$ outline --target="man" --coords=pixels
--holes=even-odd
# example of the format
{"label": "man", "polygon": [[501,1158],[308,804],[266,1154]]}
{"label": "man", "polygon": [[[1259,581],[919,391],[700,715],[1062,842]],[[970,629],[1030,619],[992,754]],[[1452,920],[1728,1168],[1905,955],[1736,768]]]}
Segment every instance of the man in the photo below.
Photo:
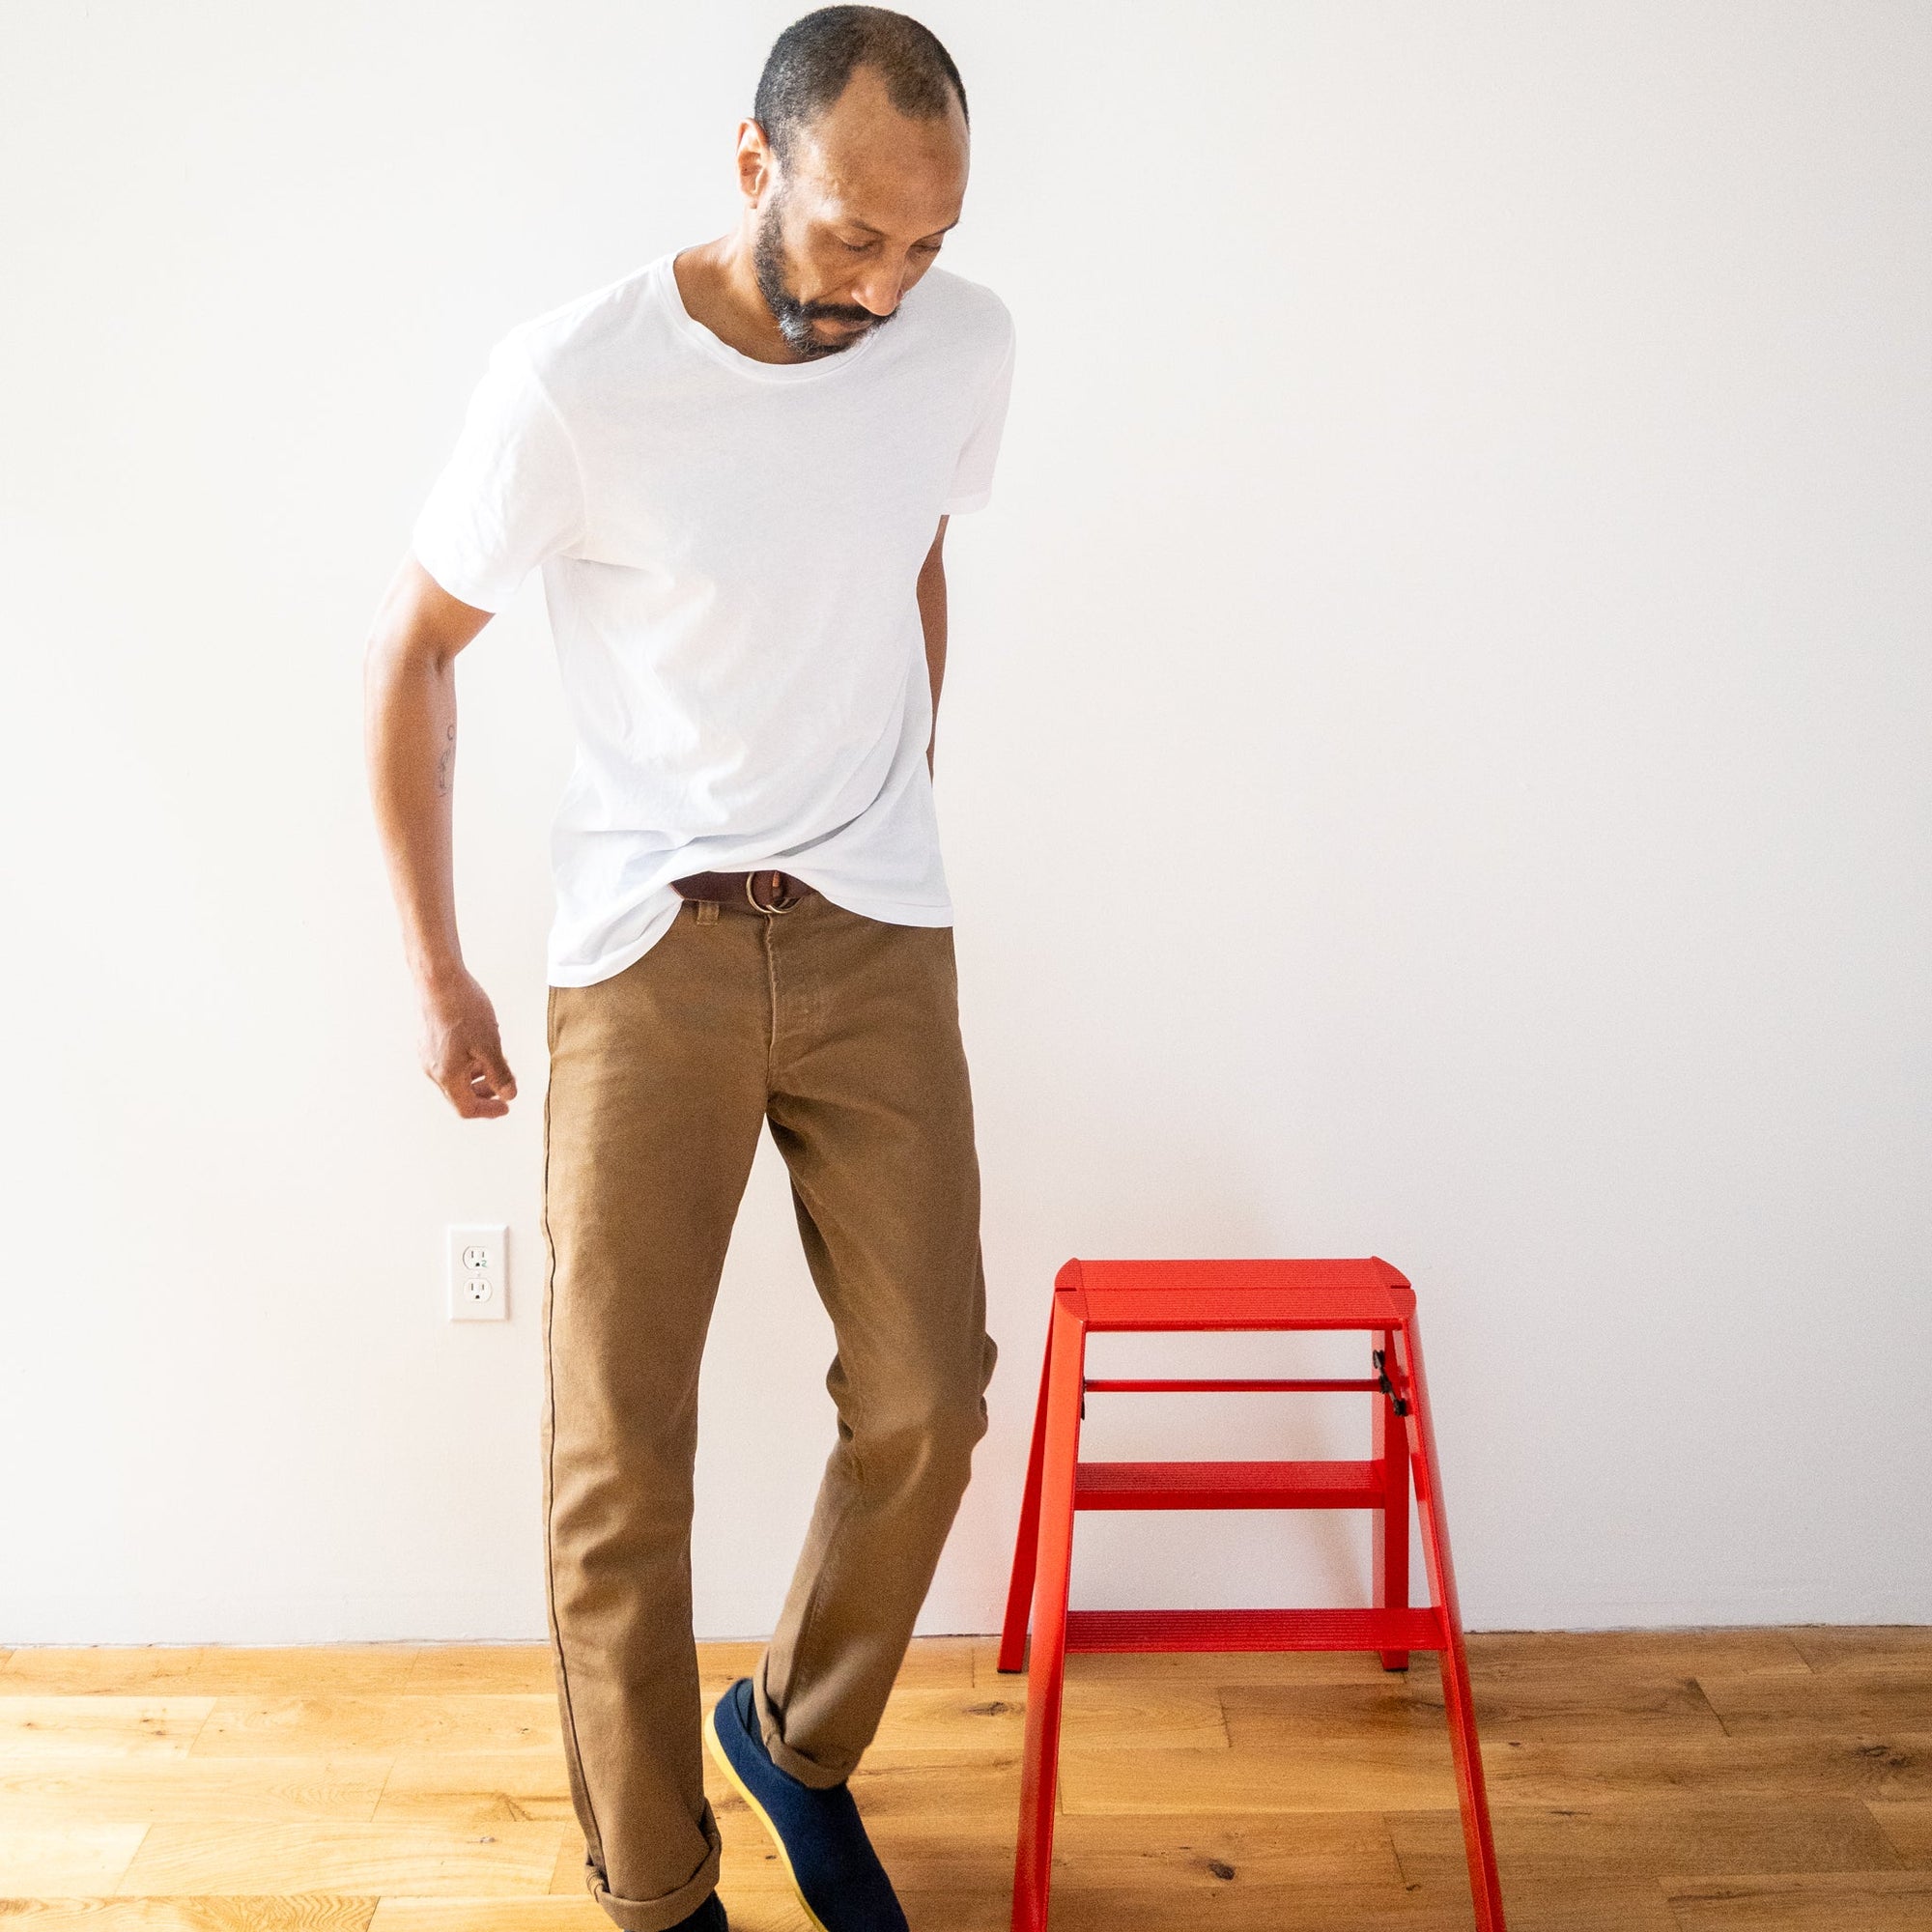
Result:
{"label": "man", "polygon": [[[554,822],[545,1124],[544,1498],[549,1621],[569,1777],[591,1893],[625,1932],[723,1928],[719,1832],[703,1789],[699,1732],[772,1835],[814,1926],[840,1932],[906,1925],[845,1783],[874,1733],[982,1435],[996,1347],[985,1331],[974,1128],[929,775],[947,633],[942,547],[948,520],[986,502],[1009,389],[1014,328],[993,292],[932,265],[960,212],[969,168],[966,95],[951,57],[925,27],[885,9],[838,6],[808,14],[778,39],[737,139],[740,225],[513,328],[497,345],[375,623],[367,657],[368,749],[376,810],[422,1008],[424,1067],[465,1118],[500,1118],[516,1093],[489,999],[461,963],[450,873],[455,656],[539,566],[579,753]],[[689,1558],[698,1363],[729,1233],[764,1124],[786,1161],[806,1258],[835,1327],[838,1436],[781,1622],[759,1662],[700,1719]]]}

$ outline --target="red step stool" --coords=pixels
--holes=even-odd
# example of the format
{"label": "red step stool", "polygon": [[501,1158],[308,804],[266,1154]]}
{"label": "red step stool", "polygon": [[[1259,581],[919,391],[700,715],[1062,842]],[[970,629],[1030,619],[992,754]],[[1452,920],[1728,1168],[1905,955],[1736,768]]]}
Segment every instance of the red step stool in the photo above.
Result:
{"label": "red step stool", "polygon": [[[1072,1652],[1377,1651],[1385,1669],[1406,1669],[1411,1650],[1438,1651],[1478,1932],[1506,1932],[1426,1385],[1413,1289],[1386,1261],[1363,1260],[1068,1261],[1058,1273],[998,1666],[1030,1677],[1012,1916],[1012,1932],[1045,1932],[1065,1653]],[[1067,1604],[1074,1511],[1085,1509],[1295,1509],[1354,1507],[1381,1513],[1374,1565],[1374,1608],[1068,1611]],[[1316,1391],[1374,1393],[1373,1458],[1363,1462],[1081,1463],[1077,1450],[1089,1392]],[[1372,1378],[1093,1379],[1084,1375],[1089,1331],[1368,1330],[1375,1338]],[[1409,1605],[1408,1495],[1411,1471],[1433,1605]]]}

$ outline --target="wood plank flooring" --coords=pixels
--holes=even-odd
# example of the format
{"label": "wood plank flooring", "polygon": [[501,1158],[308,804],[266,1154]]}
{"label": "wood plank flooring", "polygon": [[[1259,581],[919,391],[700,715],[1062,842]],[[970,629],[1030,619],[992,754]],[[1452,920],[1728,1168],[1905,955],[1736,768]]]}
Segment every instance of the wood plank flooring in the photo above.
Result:
{"label": "wood plank flooring", "polygon": [[[358,1646],[268,1651],[159,1648],[0,1651],[0,1926],[59,1932],[608,1932],[582,1883],[582,1842],[569,1805],[549,1652],[536,1646]],[[1511,1932],[1932,1932],[1932,1628],[1474,1634],[1468,1641]],[[1080,1657],[1069,1661],[1056,1849],[1054,1932],[1463,1932],[1472,1922],[1436,1664],[1421,1653],[1404,1676],[1356,1656]],[[918,1932],[1006,1932],[1026,1680],[996,1673],[990,1638],[918,1640],[854,1790]],[[805,1921],[755,1820],[707,1763],[726,1850],[723,1889],[735,1932],[805,1932]],[[701,1647],[707,1696],[754,1663],[756,1644]]]}

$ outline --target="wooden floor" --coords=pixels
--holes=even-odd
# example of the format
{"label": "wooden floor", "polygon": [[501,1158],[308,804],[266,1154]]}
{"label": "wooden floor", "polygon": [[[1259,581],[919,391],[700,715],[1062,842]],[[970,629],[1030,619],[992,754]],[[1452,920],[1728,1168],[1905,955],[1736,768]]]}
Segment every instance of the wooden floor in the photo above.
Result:
{"label": "wooden floor", "polygon": [[[369,1928],[374,1932],[608,1932],[582,1881],[582,1843],[569,1806],[548,1650],[385,1646],[272,1651],[114,1648],[0,1652],[0,1920],[28,1932],[141,1928]],[[1927,1932],[1932,1926],[1932,1629],[1811,1629],[1473,1636],[1469,1645],[1512,1932]],[[1070,1662],[1053,1912],[1056,1932],[1431,1932],[1472,1925],[1435,1663],[1419,1654],[1407,1675],[1387,1676],[1367,1656],[1078,1658]],[[919,1641],[854,1790],[919,1932],[1005,1932],[1025,1682],[995,1673],[990,1639]],[[723,1890],[736,1932],[803,1932],[804,1923],[754,1820],[712,1773],[726,1852]],[[707,1691],[751,1667],[755,1645],[704,1648]]]}

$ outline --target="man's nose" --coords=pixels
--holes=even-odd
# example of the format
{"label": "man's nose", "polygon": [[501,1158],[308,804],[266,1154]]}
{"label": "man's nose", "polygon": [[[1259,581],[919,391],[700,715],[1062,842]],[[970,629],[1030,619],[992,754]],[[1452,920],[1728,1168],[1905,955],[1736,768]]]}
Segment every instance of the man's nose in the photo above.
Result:
{"label": "man's nose", "polygon": [[854,301],[881,319],[893,314],[902,297],[904,273],[901,268],[897,270],[876,270],[866,274],[852,290]]}

